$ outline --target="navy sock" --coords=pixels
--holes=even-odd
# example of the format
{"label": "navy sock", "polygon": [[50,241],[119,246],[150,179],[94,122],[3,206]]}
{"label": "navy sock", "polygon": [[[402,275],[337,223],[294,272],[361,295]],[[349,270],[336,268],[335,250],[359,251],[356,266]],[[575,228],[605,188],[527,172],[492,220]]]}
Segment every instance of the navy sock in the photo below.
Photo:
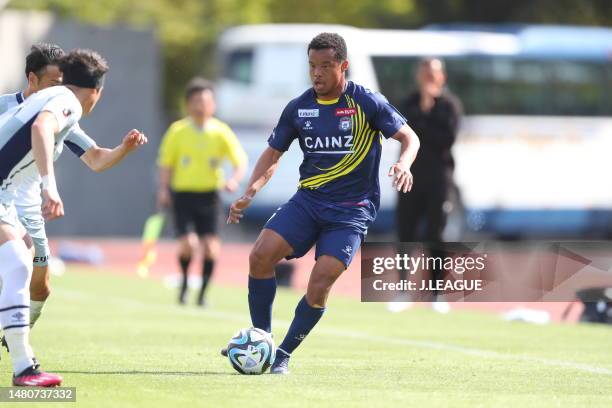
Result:
{"label": "navy sock", "polygon": [[277,283],[275,277],[264,279],[256,279],[250,276],[249,275],[248,289],[249,287],[248,301],[252,324],[256,328],[271,332],[272,307],[276,292]]}
{"label": "navy sock", "polygon": [[288,354],[291,354],[300,344],[318,322],[322,316],[326,308],[316,308],[309,305],[304,296],[298,304],[295,310],[295,316],[285,337],[279,348]]}

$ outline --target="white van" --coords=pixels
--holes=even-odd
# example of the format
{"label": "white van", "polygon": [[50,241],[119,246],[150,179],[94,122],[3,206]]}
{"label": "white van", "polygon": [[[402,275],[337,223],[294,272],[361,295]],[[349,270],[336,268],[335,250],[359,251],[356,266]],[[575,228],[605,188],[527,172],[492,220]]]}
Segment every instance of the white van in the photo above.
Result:
{"label": "white van", "polygon": [[[445,58],[449,79],[449,87],[463,101],[466,113],[454,152],[456,162],[455,179],[467,211],[464,218],[469,231],[492,233],[499,236],[579,236],[607,234],[612,228],[612,188],[603,188],[603,175],[612,174],[612,162],[605,157],[612,147],[612,29],[546,26],[521,26],[507,32],[433,29],[420,31],[364,29],[345,26],[281,24],[242,26],[227,30],[219,39],[220,78],[218,84],[219,115],[235,127],[253,162],[266,145],[266,140],[285,105],[310,86],[308,76],[307,43],[320,32],[339,32],[348,43],[349,79],[382,93],[393,103],[399,103],[414,87],[414,69],[419,59],[428,55]],[[297,145],[283,158],[277,174],[259,196],[253,213],[267,214],[291,195],[298,178],[297,168],[302,156]],[[395,193],[385,181],[387,167],[397,158],[398,144],[390,141],[384,144],[381,172],[381,212],[374,230],[389,230],[392,226]],[[449,233],[449,238],[457,239],[461,237]]]}

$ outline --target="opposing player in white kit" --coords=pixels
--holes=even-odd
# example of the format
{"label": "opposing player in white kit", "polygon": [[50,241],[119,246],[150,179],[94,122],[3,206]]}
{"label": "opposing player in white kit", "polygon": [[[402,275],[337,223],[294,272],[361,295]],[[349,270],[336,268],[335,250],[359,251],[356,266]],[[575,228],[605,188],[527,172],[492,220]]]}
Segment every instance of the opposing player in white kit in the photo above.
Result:
{"label": "opposing player in white kit", "polygon": [[[34,176],[40,175],[44,200],[41,213],[47,220],[62,216],[64,211],[56,186],[52,162],[60,153],[64,143],[70,135],[78,133],[77,123],[81,116],[91,112],[101,95],[104,75],[108,69],[106,62],[96,52],[85,50],[74,50],[59,61],[65,86],[56,86],[42,90],[34,94],[23,103],[10,109],[0,116],[0,278],[4,283],[0,295],[0,325],[4,330],[14,369],[13,385],[26,386],[53,386],[61,384],[61,377],[39,371],[29,341],[29,284],[32,259],[22,239],[24,229],[18,221],[14,202],[17,191]],[[121,145],[112,150],[100,149],[85,161],[98,169],[111,167],[133,150],[147,142],[146,136],[133,129],[124,139]]]}
{"label": "opposing player in white kit", "polygon": [[[41,211],[41,199],[40,178],[39,174],[33,174],[29,179],[24,181],[15,192],[14,202],[20,222],[26,229],[27,234],[24,238],[27,246],[34,249],[33,262],[34,267],[30,284],[30,327],[34,325],[40,316],[44,305],[50,293],[49,270],[48,264],[50,253],[49,243],[46,234],[44,221]],[[0,95],[0,114],[20,104],[30,96],[36,92],[51,86],[62,84],[62,73],[59,68],[59,59],[64,56],[64,52],[58,45],[41,43],[32,46],[31,50],[26,59],[26,66],[25,71],[28,82],[27,86],[22,92]],[[110,168],[115,157],[111,150],[99,147],[77,124],[70,130],[63,144],[88,165],[93,171],[100,171]],[[0,341],[3,346],[8,347],[3,336]],[[115,149],[122,149],[121,145]]]}
{"label": "opposing player in white kit", "polygon": [[[45,302],[50,293],[48,263],[50,252],[41,210],[40,176],[36,174],[31,177],[31,182],[22,184],[16,192],[14,201],[21,224],[25,227],[27,234],[24,238],[28,247],[34,249],[33,270],[30,286],[30,326],[34,325],[41,313]],[[62,74],[59,68],[59,59],[64,56],[64,52],[58,45],[43,43],[32,45],[30,52],[26,57],[25,74],[28,82],[26,87],[22,92],[0,95],[0,115],[10,109],[20,104],[27,98],[36,92],[51,86],[62,85]],[[3,336],[0,342],[3,346],[7,347]]]}

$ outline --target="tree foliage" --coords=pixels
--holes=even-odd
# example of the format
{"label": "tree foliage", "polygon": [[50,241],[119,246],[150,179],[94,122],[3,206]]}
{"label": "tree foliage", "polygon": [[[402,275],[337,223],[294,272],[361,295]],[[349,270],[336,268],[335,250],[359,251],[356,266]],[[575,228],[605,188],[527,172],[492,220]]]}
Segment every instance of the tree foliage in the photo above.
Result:
{"label": "tree foliage", "polygon": [[182,88],[189,78],[196,74],[214,76],[214,48],[217,37],[227,27],[242,24],[271,23],[324,23],[343,24],[361,27],[412,28],[434,23],[462,22],[497,23],[509,22],[608,25],[612,22],[612,2],[608,0],[498,0],[494,1],[466,0],[243,0],[100,0],[93,1],[72,0],[13,0],[8,6],[15,8],[49,10],[64,18],[74,18],[83,22],[101,26],[116,24],[126,24],[135,28],[154,27],[162,47],[164,62],[164,88],[170,116],[177,116]]}

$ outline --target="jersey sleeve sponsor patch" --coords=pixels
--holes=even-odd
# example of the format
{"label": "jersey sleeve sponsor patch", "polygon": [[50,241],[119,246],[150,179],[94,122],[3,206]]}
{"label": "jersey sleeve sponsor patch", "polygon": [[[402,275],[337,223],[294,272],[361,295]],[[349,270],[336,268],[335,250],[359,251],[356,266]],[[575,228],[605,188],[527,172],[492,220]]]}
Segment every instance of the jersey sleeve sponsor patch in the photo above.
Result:
{"label": "jersey sleeve sponsor patch", "polygon": [[59,132],[77,123],[81,116],[81,107],[77,99],[71,95],[62,94],[53,97],[44,105],[40,112],[50,112],[57,120]]}

